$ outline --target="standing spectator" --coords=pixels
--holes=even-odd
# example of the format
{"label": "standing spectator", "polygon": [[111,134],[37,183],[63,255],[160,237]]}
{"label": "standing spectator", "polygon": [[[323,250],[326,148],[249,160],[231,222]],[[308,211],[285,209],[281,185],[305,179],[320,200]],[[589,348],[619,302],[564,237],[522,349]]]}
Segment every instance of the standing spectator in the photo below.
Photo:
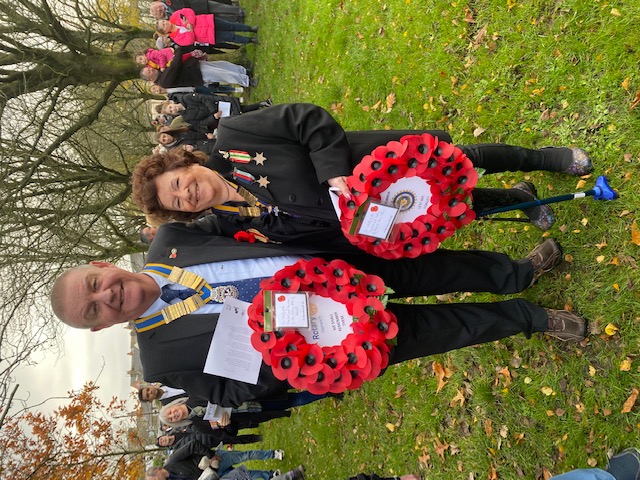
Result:
{"label": "standing spectator", "polygon": [[257,27],[252,27],[242,23],[229,22],[218,18],[212,14],[196,15],[192,9],[184,8],[173,13],[168,20],[158,20],[156,24],[157,32],[162,35],[167,34],[177,44],[183,46],[197,44],[215,45],[224,42],[229,42],[241,44],[252,43],[257,43],[256,39],[239,35],[234,32],[257,32]]}

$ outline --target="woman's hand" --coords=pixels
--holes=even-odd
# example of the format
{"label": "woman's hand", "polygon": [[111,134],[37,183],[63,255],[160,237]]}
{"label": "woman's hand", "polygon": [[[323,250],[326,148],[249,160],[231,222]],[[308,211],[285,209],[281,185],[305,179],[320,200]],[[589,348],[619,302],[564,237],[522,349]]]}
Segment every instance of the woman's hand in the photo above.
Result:
{"label": "woman's hand", "polygon": [[218,422],[210,420],[209,422],[212,429],[217,429],[221,426],[218,423]]}
{"label": "woman's hand", "polygon": [[227,426],[230,424],[230,416],[228,413],[224,413],[221,418],[218,422],[217,421],[218,425],[222,427]]}
{"label": "woman's hand", "polygon": [[327,183],[332,187],[340,189],[340,194],[345,195],[349,200],[351,197],[349,188],[346,182],[346,176],[338,176],[340,177],[335,177],[328,180]]}
{"label": "woman's hand", "polygon": [[216,135],[214,133],[208,132],[210,133],[206,133],[206,137],[211,140],[216,138]]}
{"label": "woman's hand", "polygon": [[221,112],[220,110],[213,114],[214,118],[219,119],[222,117],[222,110]]}

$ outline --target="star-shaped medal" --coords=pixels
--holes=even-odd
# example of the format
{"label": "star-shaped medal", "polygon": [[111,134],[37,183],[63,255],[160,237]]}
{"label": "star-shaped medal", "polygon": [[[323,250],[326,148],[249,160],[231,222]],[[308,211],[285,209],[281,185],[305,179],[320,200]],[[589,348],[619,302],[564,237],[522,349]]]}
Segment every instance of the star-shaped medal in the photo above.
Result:
{"label": "star-shaped medal", "polygon": [[267,159],[264,155],[263,151],[259,153],[256,153],[256,155],[253,159],[256,163],[258,165],[264,165],[264,163]]}
{"label": "star-shaped medal", "polygon": [[258,182],[259,186],[262,187],[267,188],[267,186],[270,182],[267,176],[263,176],[261,175],[257,182]]}

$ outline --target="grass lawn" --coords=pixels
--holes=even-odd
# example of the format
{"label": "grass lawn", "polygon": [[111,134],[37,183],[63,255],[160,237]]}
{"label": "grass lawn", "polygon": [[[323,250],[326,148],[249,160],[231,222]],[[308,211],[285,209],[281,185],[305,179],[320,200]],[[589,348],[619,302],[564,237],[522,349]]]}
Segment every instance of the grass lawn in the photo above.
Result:
{"label": "grass lawn", "polygon": [[[592,187],[596,175],[607,174],[622,198],[609,204],[586,199],[554,205],[556,223],[549,233],[564,246],[565,263],[521,296],[551,308],[571,308],[590,319],[591,337],[580,345],[566,344],[537,335],[530,341],[521,336],[496,343],[427,358],[389,369],[383,377],[346,396],[342,403],[328,400],[297,410],[290,419],[274,421],[262,428],[266,446],[286,450],[284,468],[305,464],[310,480],[345,478],[360,471],[396,474],[420,471],[425,478],[446,479],[544,478],[573,468],[606,465],[607,451],[640,445],[640,401],[626,414],[622,406],[640,385],[639,240],[632,237],[640,203],[638,184],[640,161],[640,108],[630,109],[640,87],[640,5],[637,1],[539,0],[480,0],[476,1],[408,0],[241,0],[248,13],[248,23],[260,25],[260,45],[248,48],[261,84],[251,93],[255,101],[269,96],[276,102],[312,102],[327,108],[346,129],[440,128],[448,131],[457,143],[501,142],[527,146],[567,145],[584,147],[597,165],[594,175],[578,186],[579,178],[550,173],[508,173],[481,178],[481,186],[509,186],[524,178],[533,181],[542,197]],[[484,248],[522,257],[545,235],[523,223],[475,222],[444,245],[450,248]],[[446,301],[487,301],[492,296],[459,294]],[[441,391],[434,370],[444,368],[448,375]],[[609,322],[617,327],[617,332],[604,332]],[[415,298],[414,302],[434,302],[435,298]]]}

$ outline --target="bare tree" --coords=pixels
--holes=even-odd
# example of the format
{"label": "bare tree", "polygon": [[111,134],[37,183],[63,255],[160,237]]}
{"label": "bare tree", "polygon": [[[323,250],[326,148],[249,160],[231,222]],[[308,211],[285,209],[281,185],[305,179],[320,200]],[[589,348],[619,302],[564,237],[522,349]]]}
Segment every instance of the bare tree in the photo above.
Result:
{"label": "bare tree", "polygon": [[137,80],[138,72],[132,58],[133,45],[144,40],[150,45],[151,29],[139,23],[139,11],[122,0],[0,0],[0,215],[0,295],[0,411],[7,411],[16,392],[15,367],[29,359],[29,354],[41,348],[56,349],[59,324],[51,319],[44,300],[50,282],[63,268],[95,259],[115,259],[143,248],[136,239],[142,217],[128,202],[130,170],[140,157],[149,151],[148,131],[149,119],[145,104],[148,94]]}

